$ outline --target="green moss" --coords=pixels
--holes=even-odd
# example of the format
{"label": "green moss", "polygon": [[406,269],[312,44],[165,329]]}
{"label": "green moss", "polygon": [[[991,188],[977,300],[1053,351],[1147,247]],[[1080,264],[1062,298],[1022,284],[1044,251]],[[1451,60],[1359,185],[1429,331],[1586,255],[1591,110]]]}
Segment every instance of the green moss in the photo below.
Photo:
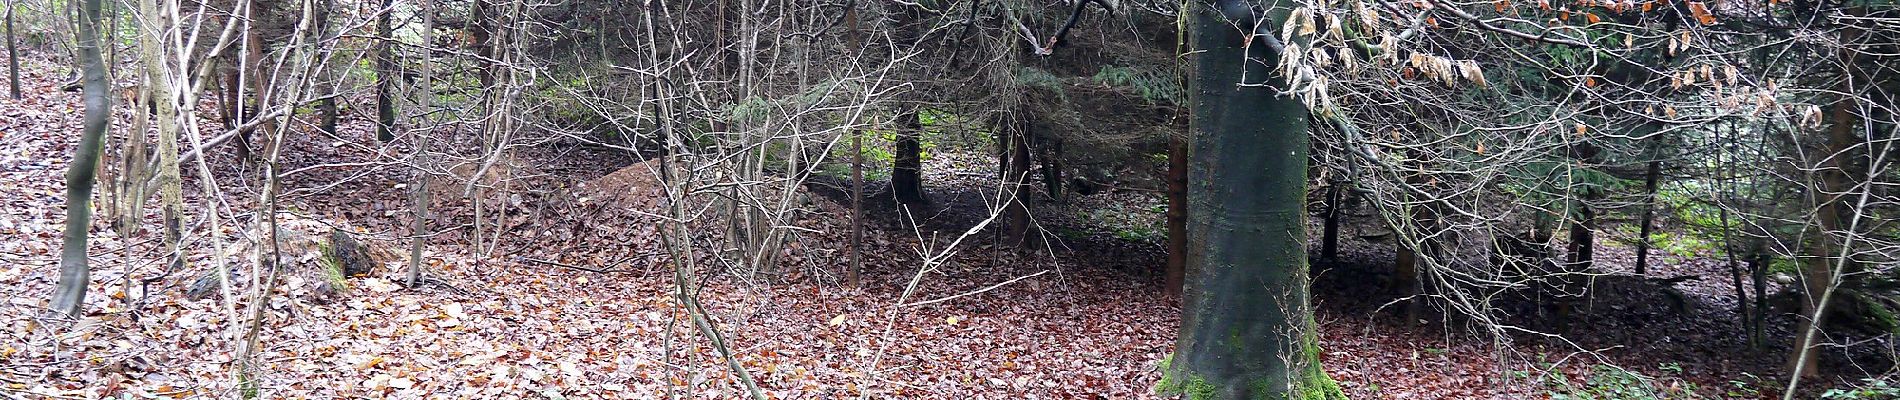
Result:
{"label": "green moss", "polygon": [[249,400],[258,398],[260,393],[260,386],[256,379],[255,379],[247,373],[240,373],[239,378],[240,394],[243,399]]}
{"label": "green moss", "polygon": [[1297,390],[1301,398],[1308,400],[1346,400],[1347,398],[1337,383],[1319,367],[1318,363],[1314,362],[1308,369],[1307,373],[1303,374]]}
{"label": "green moss", "polygon": [[1163,374],[1153,389],[1154,393],[1160,396],[1169,396],[1179,394],[1180,385],[1176,381],[1174,372],[1171,367],[1173,354],[1171,352],[1161,360],[1158,367]]}
{"label": "green moss", "polygon": [[1183,372],[1189,375],[1183,378],[1172,367],[1172,354],[1168,354],[1161,362],[1159,367],[1163,375],[1154,388],[1155,394],[1162,397],[1168,397],[1182,395],[1189,400],[1213,399],[1216,390],[1214,386],[1207,382],[1205,378],[1189,372]]}
{"label": "green moss", "polygon": [[1180,395],[1189,400],[1202,400],[1215,399],[1216,388],[1202,377],[1196,376],[1185,379],[1171,378],[1172,372],[1165,375],[1156,387],[1156,394],[1163,397]]}
{"label": "green moss", "polygon": [[[1300,378],[1293,390],[1285,399],[1319,400],[1346,400],[1347,398],[1336,382],[1325,373],[1317,361],[1319,347],[1309,342],[1306,347],[1307,360]],[[1162,360],[1159,367],[1164,374],[1154,387],[1154,394],[1164,397],[1179,396],[1189,400],[1200,400],[1217,399],[1217,388],[1203,377],[1184,371],[1177,372],[1172,366],[1172,353]],[[1253,393],[1257,394],[1259,400],[1282,400],[1271,395],[1280,391],[1275,389],[1275,382],[1269,379],[1260,379],[1249,384]]]}
{"label": "green moss", "polygon": [[1343,400],[1347,399],[1337,382],[1325,373],[1319,360],[1320,350],[1315,336],[1310,332],[1304,335],[1302,340],[1305,354],[1303,372],[1298,385],[1295,389],[1301,398],[1307,400]]}
{"label": "green moss", "polygon": [[319,253],[318,261],[323,279],[339,292],[345,292],[349,290],[350,286],[345,275],[340,261],[335,252],[333,245],[326,241],[318,241]]}

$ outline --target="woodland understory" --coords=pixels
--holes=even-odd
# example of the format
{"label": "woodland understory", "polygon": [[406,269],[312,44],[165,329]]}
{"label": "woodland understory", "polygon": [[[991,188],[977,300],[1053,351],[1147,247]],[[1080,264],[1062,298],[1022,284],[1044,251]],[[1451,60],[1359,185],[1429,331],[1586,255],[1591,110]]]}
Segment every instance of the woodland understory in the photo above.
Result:
{"label": "woodland understory", "polygon": [[[645,172],[613,174],[639,161],[619,151],[553,143],[521,151],[521,186],[585,188],[572,195],[594,199],[543,214],[518,209],[507,217],[516,229],[492,256],[471,256],[468,243],[450,238],[428,246],[423,254],[444,284],[411,291],[401,288],[400,257],[348,282],[348,292],[328,301],[311,291],[322,277],[292,278],[273,301],[259,386],[273,397],[332,398],[648,398],[675,391],[713,397],[740,396],[701,338],[686,331],[650,231],[635,214],[600,214],[604,208],[652,206],[653,198],[619,197],[654,183]],[[1159,363],[1173,345],[1177,304],[1159,294],[1162,249],[1151,230],[1161,196],[1150,191],[1113,191],[1070,199],[1048,229],[1070,232],[1052,252],[1009,250],[985,234],[911,296],[936,299],[1027,277],[985,292],[922,307],[898,307],[903,282],[916,272],[918,236],[890,218],[870,223],[862,289],[840,287],[838,257],[849,206],[822,194],[804,225],[819,230],[789,245],[792,269],[774,285],[744,284],[731,277],[708,280],[702,300],[729,328],[740,358],[772,398],[904,397],[923,398],[1152,398]],[[1615,382],[1604,386],[1677,397],[1689,391],[1724,398],[1760,398],[1779,362],[1778,351],[1752,352],[1738,337],[1724,281],[1691,281],[1683,287],[1688,309],[1666,306],[1663,288],[1605,280],[1623,290],[1605,290],[1588,316],[1563,332],[1593,353],[1564,342],[1533,337],[1504,351],[1437,316],[1409,322],[1388,303],[1400,294],[1365,282],[1386,280],[1392,255],[1389,243],[1351,240],[1337,261],[1317,264],[1314,287],[1324,366],[1351,398],[1524,398],[1591,388],[1595,378]],[[52,289],[63,200],[58,155],[70,153],[79,121],[77,95],[55,91],[62,68],[28,53],[25,99],[0,108],[0,153],[6,180],[0,276],[9,300],[0,310],[8,329],[0,350],[6,392],[19,398],[228,397],[229,340],[218,333],[228,324],[212,298],[189,300],[190,270],[166,274],[149,254],[160,251],[149,228],[129,239],[96,225],[94,300],[88,317],[62,332],[42,318],[43,299]],[[401,174],[314,169],[286,185],[344,182],[292,197],[292,213],[309,236],[338,227],[381,238],[404,226]],[[987,212],[978,189],[995,179],[985,157],[932,157],[927,168],[960,178],[931,181],[928,190],[945,204],[922,224],[948,232],[972,225]],[[1889,338],[1879,337],[1824,355],[1849,374],[1885,370]],[[309,139],[286,144],[291,169],[366,155],[361,148]],[[1721,275],[1716,263],[1702,256],[1668,257],[1654,266],[1660,275]],[[345,119],[339,137],[367,141],[374,133],[371,121]],[[467,221],[469,207],[444,200],[443,219]],[[1371,216],[1348,217],[1349,232],[1380,231]],[[221,173],[240,178],[242,165],[226,153]],[[1628,260],[1627,249],[1611,248],[1604,260]],[[557,237],[526,234],[546,230],[580,232]],[[811,192],[841,194],[840,188],[814,184]],[[188,258],[196,265],[211,258],[200,249]],[[243,233],[229,228],[222,234],[239,243]],[[155,227],[160,215],[147,212],[145,224]]]}
{"label": "woodland understory", "polygon": [[9,88],[0,109],[0,400],[192,398],[1309,399],[1900,399],[1900,57],[1900,5],[1890,0],[1054,0],[706,0],[17,0],[4,10]]}

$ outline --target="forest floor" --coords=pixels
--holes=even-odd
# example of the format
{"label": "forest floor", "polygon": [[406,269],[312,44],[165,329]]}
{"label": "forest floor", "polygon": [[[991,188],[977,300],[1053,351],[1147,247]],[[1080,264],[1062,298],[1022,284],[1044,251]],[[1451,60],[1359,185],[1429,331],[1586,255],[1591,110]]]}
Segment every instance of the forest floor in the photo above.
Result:
{"label": "forest floor", "polygon": [[[634,157],[592,148],[552,144],[519,151],[510,162],[516,193],[492,204],[503,232],[478,247],[472,239],[472,212],[450,184],[436,204],[442,213],[424,257],[439,285],[400,287],[408,171],[392,166],[361,168],[361,163],[391,163],[407,151],[405,142],[376,148],[367,121],[349,118],[337,138],[297,133],[284,149],[286,227],[312,237],[342,228],[376,247],[377,270],[348,280],[340,297],[317,293],[321,277],[289,272],[266,307],[255,376],[265,398],[655,398],[669,395],[739,398],[726,363],[674,302],[672,267],[665,265],[650,221],[628,210],[654,205],[652,180]],[[1179,306],[1160,295],[1158,270],[1165,260],[1156,238],[1104,220],[1159,218],[1153,192],[1115,191],[1036,205],[1045,229],[1057,240],[1053,250],[1021,251],[995,245],[994,229],[976,235],[941,267],[920,273],[920,253],[937,250],[984,216],[982,187],[993,186],[990,159],[945,152],[929,161],[931,206],[916,213],[922,229],[909,230],[887,201],[867,203],[868,226],[861,288],[841,284],[850,221],[836,185],[812,184],[814,210],[797,221],[811,231],[789,239],[780,271],[739,271],[706,261],[701,299],[723,328],[733,358],[772,398],[1147,398],[1159,374],[1157,364],[1172,348]],[[0,393],[13,398],[230,397],[237,389],[232,361],[250,288],[248,263],[233,261],[238,296],[193,299],[181,293],[217,261],[201,211],[217,209],[222,229],[213,236],[227,246],[247,240],[256,171],[218,148],[210,159],[223,194],[207,207],[194,166],[186,166],[187,213],[193,233],[187,270],[167,272],[158,257],[156,199],[148,204],[142,230],[123,236],[103,220],[93,224],[91,289],[83,319],[53,320],[42,312],[55,280],[65,197],[63,174],[79,129],[79,95],[54,91],[65,70],[34,58],[23,70],[26,98],[0,101],[0,285]],[[1735,326],[1726,274],[1713,259],[1663,257],[1655,276],[1702,275],[1682,285],[1686,306],[1670,307],[1660,287],[1613,274],[1602,278],[1607,291],[1557,338],[1511,334],[1508,347],[1469,332],[1466,322],[1438,316],[1411,322],[1386,305],[1397,295],[1384,289],[1391,245],[1352,239],[1339,260],[1315,263],[1315,295],[1324,367],[1352,398],[1436,399],[1510,399],[1633,388],[1664,397],[1759,397],[1770,390],[1782,349],[1748,352]],[[1599,265],[1614,274],[1628,258],[1609,245]],[[1830,354],[1828,363],[1838,367],[1863,358]],[[1546,322],[1525,316],[1525,327],[1547,329]]]}

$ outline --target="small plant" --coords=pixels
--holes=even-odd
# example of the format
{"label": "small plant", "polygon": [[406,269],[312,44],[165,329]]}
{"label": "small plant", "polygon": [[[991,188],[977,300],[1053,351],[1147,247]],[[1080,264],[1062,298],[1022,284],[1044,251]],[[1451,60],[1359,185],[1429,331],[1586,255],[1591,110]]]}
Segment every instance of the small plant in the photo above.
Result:
{"label": "small plant", "polygon": [[1117,229],[1115,233],[1116,237],[1123,240],[1132,241],[1150,241],[1157,240],[1160,234],[1151,229],[1141,226]]}
{"label": "small plant", "polygon": [[336,255],[332,244],[326,241],[317,241],[319,253],[318,262],[321,276],[332,288],[339,292],[345,292],[349,290],[350,286],[340,261]]}
{"label": "small plant", "polygon": [[1663,363],[1659,365],[1659,369],[1666,372],[1673,374],[1677,374],[1682,373],[1683,369],[1679,363],[1675,362],[1670,362],[1668,363]]}
{"label": "small plant", "polygon": [[1744,372],[1742,380],[1729,380],[1729,389],[1725,392],[1725,396],[1733,398],[1759,398],[1761,394],[1760,390],[1755,387],[1756,383],[1761,381],[1759,377],[1749,373]]}
{"label": "small plant", "polygon": [[1822,394],[1822,399],[1837,400],[1886,399],[1900,398],[1900,387],[1896,387],[1884,377],[1878,378],[1864,378],[1858,387],[1842,389],[1843,388],[1830,389]]}
{"label": "small plant", "polygon": [[[1579,400],[1628,400],[1700,398],[1697,385],[1672,378],[1651,378],[1627,370],[1606,365],[1597,365],[1582,382],[1577,382],[1560,372],[1554,371],[1545,379],[1546,393],[1550,399]],[[1677,363],[1660,364],[1659,369],[1672,374],[1682,372],[1682,367]]]}
{"label": "small plant", "polygon": [[1144,101],[1152,103],[1160,102],[1177,103],[1184,97],[1184,91],[1179,85],[1171,71],[1161,71],[1138,67],[1122,67],[1110,65],[1103,67],[1091,78],[1098,83],[1107,86],[1125,88],[1134,92],[1142,97]]}
{"label": "small plant", "polygon": [[1156,214],[1166,213],[1164,208],[1161,212],[1149,213],[1150,209],[1141,208],[1129,209],[1109,209],[1105,208],[1088,210],[1077,213],[1083,220],[1090,221],[1092,225],[1101,226],[1109,233],[1121,240],[1141,242],[1153,242],[1165,239],[1165,229],[1160,225],[1161,219]]}

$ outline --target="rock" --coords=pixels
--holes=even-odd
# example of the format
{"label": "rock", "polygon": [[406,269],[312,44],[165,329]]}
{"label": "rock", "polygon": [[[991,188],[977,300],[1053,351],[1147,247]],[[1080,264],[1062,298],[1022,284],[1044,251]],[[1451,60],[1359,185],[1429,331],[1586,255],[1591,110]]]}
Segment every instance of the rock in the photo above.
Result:
{"label": "rock", "polygon": [[367,275],[371,272],[375,264],[369,253],[369,247],[356,240],[350,233],[340,229],[331,229],[330,240],[325,257],[335,261],[345,277],[355,277]]}
{"label": "rock", "polygon": [[[330,301],[350,291],[348,278],[372,275],[379,264],[378,260],[391,260],[395,255],[388,249],[375,248],[345,229],[335,228],[344,224],[305,219],[287,218],[278,223],[277,244],[274,248],[281,251],[282,284],[297,286],[287,288],[292,294],[305,295],[314,302],[321,303]],[[255,250],[254,245],[245,241],[240,241],[226,249],[225,258],[232,275],[234,287],[250,282],[241,275],[250,272]],[[217,295],[219,281],[215,269],[206,269],[183,291],[186,297],[195,300]],[[262,237],[259,230],[253,230],[253,237]],[[325,230],[329,230],[327,235],[321,234]]]}
{"label": "rock", "polygon": [[[186,298],[193,300],[200,300],[209,296],[217,293],[218,283],[219,279],[215,271],[208,271],[195,280],[185,291]],[[230,273],[235,277],[237,271],[234,270]]]}

